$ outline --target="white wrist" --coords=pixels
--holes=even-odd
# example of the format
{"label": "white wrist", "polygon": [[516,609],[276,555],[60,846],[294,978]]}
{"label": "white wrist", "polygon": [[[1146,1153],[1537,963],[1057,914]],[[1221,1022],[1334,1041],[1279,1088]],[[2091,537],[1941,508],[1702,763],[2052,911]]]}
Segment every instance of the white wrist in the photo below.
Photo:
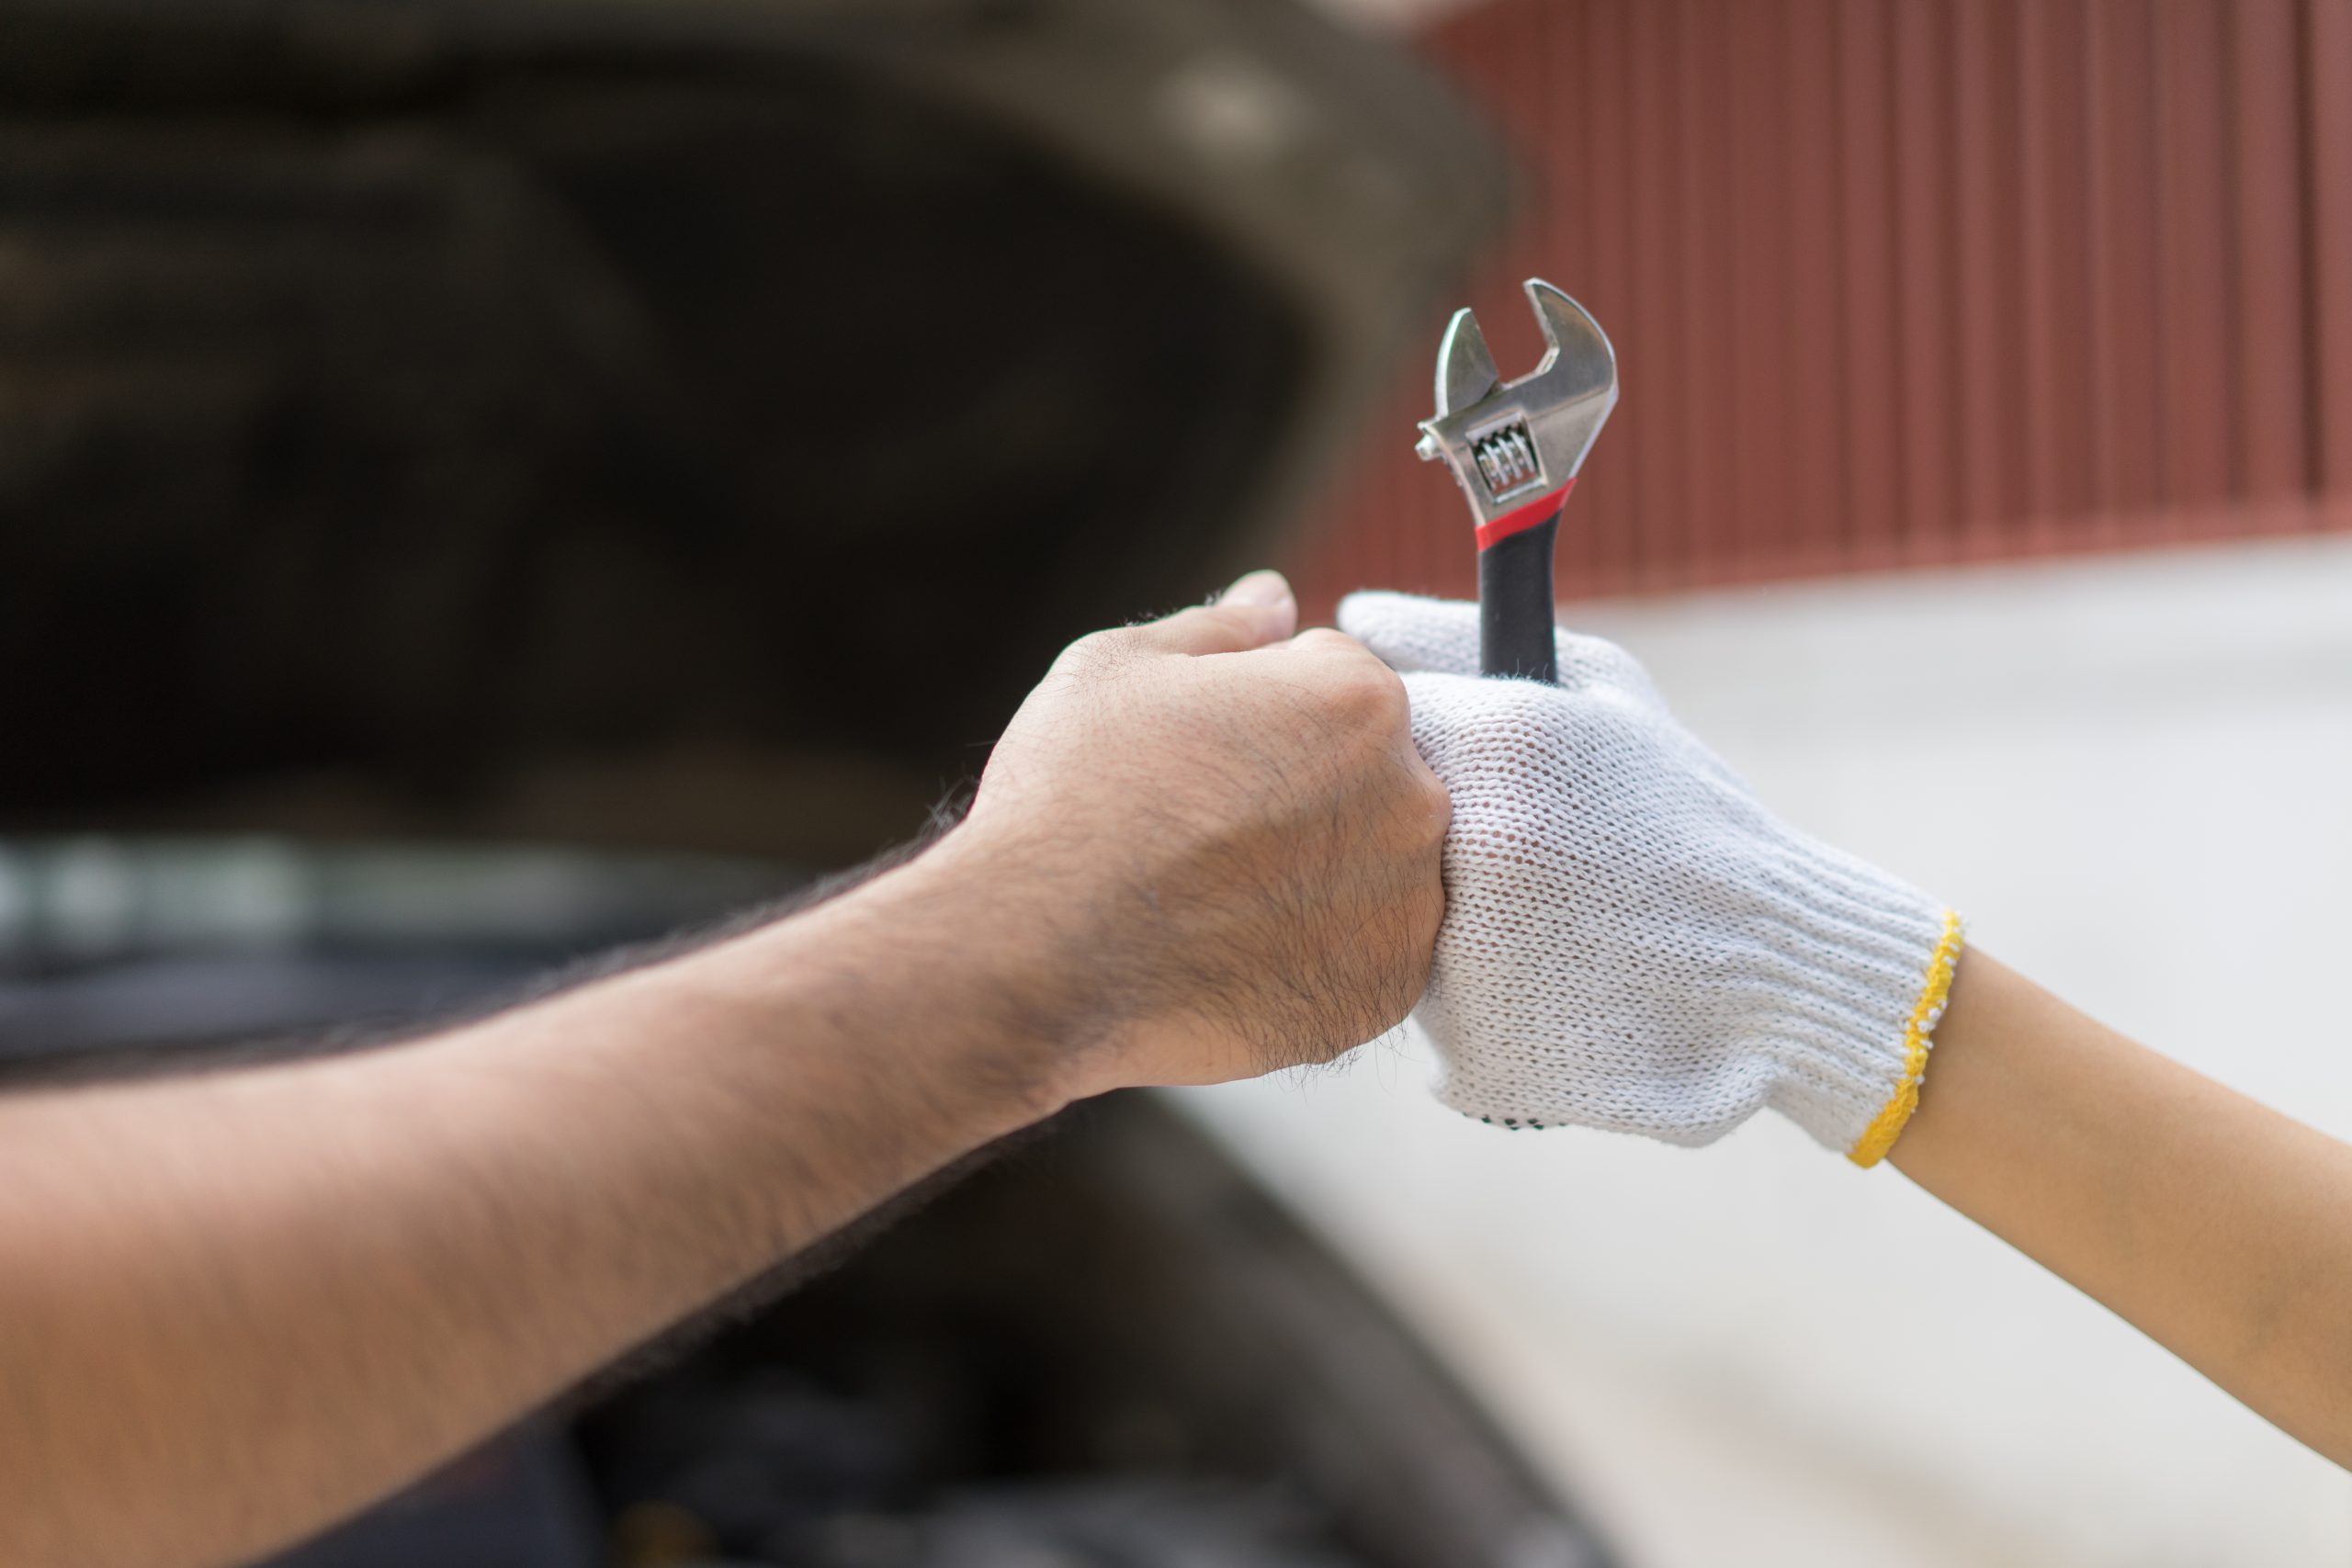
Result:
{"label": "white wrist", "polygon": [[1784,960],[1761,995],[1757,1024],[1781,1068],[1767,1101],[1820,1142],[1867,1168],[1883,1157],[1913,1111],[1963,936],[1962,917],[1897,881],[1822,846],[1805,845],[1804,874],[1758,938],[1776,947]]}

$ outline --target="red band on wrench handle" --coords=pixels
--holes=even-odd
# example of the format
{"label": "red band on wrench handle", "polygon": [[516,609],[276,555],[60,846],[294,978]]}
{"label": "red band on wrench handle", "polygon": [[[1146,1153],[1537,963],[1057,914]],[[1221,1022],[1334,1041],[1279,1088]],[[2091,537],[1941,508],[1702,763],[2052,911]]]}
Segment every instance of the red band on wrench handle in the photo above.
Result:
{"label": "red band on wrench handle", "polygon": [[1558,489],[1528,502],[1488,522],[1477,525],[1475,531],[1477,547],[1482,552],[1500,540],[1542,524],[1560,510],[1576,481],[1573,477]]}

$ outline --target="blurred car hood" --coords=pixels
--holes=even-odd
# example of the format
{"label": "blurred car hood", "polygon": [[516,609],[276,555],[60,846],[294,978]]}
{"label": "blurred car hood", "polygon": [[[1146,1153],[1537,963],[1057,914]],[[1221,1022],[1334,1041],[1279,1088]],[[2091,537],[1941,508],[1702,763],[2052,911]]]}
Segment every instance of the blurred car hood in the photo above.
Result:
{"label": "blurred car hood", "polygon": [[0,778],[0,831],[130,828],[563,837],[841,859],[909,829],[944,782],[970,772],[1020,694],[1069,637],[1197,595],[1273,552],[1332,453],[1500,213],[1501,157],[1462,108],[1393,48],[1274,0],[673,0],[0,1],[0,725],[17,741]]}

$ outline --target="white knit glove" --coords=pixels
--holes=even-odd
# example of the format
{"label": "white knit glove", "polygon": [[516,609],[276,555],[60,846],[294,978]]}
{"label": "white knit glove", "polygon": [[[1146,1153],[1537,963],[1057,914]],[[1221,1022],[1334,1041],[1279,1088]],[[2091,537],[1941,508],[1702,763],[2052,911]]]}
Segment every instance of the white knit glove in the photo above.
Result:
{"label": "white knit glove", "polygon": [[1559,685],[1477,677],[1477,607],[1391,593],[1355,593],[1340,605],[1338,623],[1405,675],[1417,745],[1451,792],[1453,815],[1443,859],[1448,902],[1429,987],[1415,1014],[1440,1050],[1439,1098],[1462,1111],[1508,1127],[1586,1124],[1695,1145],[1713,1140],[1767,1104],[1865,1167],[1883,1156],[1910,1115],[1962,941],[1959,916],[1896,879],[1792,829],[1764,808],[1745,783],[1672,716],[1639,663],[1611,642],[1558,632]]}

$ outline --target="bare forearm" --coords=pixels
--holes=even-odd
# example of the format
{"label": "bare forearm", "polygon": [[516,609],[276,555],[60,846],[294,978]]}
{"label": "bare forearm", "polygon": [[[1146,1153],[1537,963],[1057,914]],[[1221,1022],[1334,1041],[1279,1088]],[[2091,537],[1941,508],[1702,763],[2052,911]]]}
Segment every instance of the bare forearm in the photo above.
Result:
{"label": "bare forearm", "polygon": [[2352,1465],[2352,1149],[2123,1039],[1981,953],[1964,958],[1916,1115],[1889,1157],[1913,1179],[2108,1305],[2276,1424],[2338,1462]]}
{"label": "bare forearm", "polygon": [[952,919],[904,872],[851,899],[690,959],[616,978],[452,1035],[340,1061],[0,1104],[0,1559],[56,1564],[229,1561],[327,1521],[423,1469],[945,1161],[1049,1108],[1023,1075],[1032,1043],[1008,1038],[1007,984],[972,942],[927,941],[922,922]]}
{"label": "bare forearm", "polygon": [[1403,683],[1363,648],[1328,630],[1300,634],[1287,585],[1261,572],[1216,604],[1080,639],[1057,660],[997,744],[967,822],[912,863],[821,908],[680,962],[614,979],[435,1041],[327,1064],[0,1102],[0,1562],[171,1568],[247,1556],[382,1492],[934,1168],[1077,1098],[1128,1085],[1213,1082],[1331,1056],[1396,1024],[1421,988],[1442,907],[1446,794],[1414,750]]}

